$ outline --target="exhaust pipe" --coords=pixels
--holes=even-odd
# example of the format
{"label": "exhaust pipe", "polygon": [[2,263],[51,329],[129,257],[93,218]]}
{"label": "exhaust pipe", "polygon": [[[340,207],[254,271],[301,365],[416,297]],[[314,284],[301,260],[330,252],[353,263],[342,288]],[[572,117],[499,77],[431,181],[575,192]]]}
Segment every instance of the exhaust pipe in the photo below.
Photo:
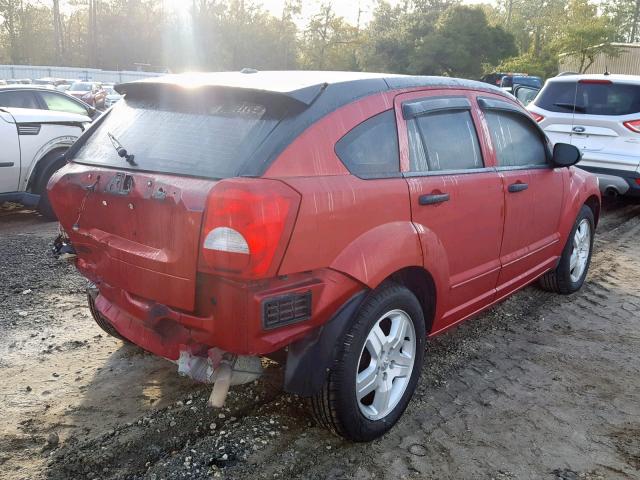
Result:
{"label": "exhaust pipe", "polygon": [[263,372],[260,357],[237,355],[216,348],[212,348],[207,351],[207,356],[194,355],[190,349],[186,346],[180,350],[178,362],[178,373],[201,383],[213,384],[213,389],[208,404],[213,407],[220,408],[224,405],[230,385],[240,385],[252,382],[260,377]]}

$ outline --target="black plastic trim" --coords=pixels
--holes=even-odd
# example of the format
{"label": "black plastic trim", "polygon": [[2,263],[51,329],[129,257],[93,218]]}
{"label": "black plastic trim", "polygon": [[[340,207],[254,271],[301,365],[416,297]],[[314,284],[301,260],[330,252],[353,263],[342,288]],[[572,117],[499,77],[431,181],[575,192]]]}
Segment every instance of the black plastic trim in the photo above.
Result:
{"label": "black plastic trim", "polygon": [[312,331],[300,340],[289,345],[285,369],[284,384],[284,391],[305,397],[309,397],[320,391],[326,379],[326,375],[336,358],[342,339],[346,333],[351,321],[365,298],[368,291],[363,290],[352,297],[340,308],[328,322]]}
{"label": "black plastic trim", "polygon": [[631,171],[615,169],[604,168],[600,167],[595,167],[576,165],[576,167],[594,174],[601,173],[599,174],[615,176],[627,179],[636,180],[634,179],[640,178],[640,172],[636,171]]}
{"label": "black plastic trim", "polygon": [[0,162],[0,168],[5,167],[10,167],[14,166],[14,162]]}
{"label": "black plastic trim", "polygon": [[471,103],[466,96],[456,96],[454,97],[435,97],[413,101],[409,101],[402,104],[403,119],[411,119],[423,115],[440,111],[471,110]]}

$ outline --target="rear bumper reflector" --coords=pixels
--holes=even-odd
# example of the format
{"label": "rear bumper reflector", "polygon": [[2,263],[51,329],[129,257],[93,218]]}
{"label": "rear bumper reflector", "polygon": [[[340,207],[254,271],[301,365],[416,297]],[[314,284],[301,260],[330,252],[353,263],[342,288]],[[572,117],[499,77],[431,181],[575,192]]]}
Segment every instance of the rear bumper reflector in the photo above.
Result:
{"label": "rear bumper reflector", "polygon": [[265,330],[279,327],[306,320],[311,317],[311,291],[302,293],[270,298],[263,301],[263,326]]}

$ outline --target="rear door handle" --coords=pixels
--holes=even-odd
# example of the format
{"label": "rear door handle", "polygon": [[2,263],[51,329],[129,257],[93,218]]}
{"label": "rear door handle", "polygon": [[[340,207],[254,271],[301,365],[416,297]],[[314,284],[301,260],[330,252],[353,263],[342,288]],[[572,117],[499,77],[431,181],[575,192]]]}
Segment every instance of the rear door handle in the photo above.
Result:
{"label": "rear door handle", "polygon": [[0,165],[0,167],[12,167],[14,166],[14,162],[1,162]]}
{"label": "rear door handle", "polygon": [[448,201],[450,197],[448,193],[443,193],[441,194],[427,194],[419,196],[419,205],[432,205]]}
{"label": "rear door handle", "polygon": [[508,186],[508,191],[512,193],[519,192],[526,190],[528,188],[528,184],[524,183],[515,183]]}

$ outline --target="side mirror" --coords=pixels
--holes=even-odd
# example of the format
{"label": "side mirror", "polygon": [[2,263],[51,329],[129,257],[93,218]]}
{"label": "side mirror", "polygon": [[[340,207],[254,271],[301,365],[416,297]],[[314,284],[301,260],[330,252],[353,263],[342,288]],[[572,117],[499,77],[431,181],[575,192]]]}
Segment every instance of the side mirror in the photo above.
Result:
{"label": "side mirror", "polygon": [[582,155],[579,149],[573,145],[562,143],[555,143],[553,150],[552,161],[555,167],[569,167],[575,164],[580,161]]}
{"label": "side mirror", "polygon": [[525,107],[534,100],[541,89],[533,87],[525,86],[518,86],[513,89],[513,94]]}

